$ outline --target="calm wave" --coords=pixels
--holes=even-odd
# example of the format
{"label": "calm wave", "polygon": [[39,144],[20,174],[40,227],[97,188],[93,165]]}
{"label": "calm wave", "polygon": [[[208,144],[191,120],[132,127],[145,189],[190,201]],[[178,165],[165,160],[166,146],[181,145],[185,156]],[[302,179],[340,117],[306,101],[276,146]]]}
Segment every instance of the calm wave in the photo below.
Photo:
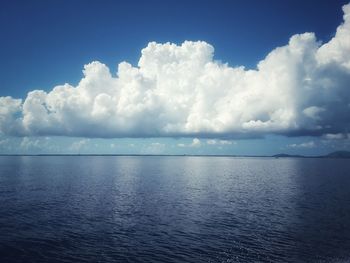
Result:
{"label": "calm wave", "polygon": [[63,156],[23,156],[19,157],[0,157],[0,262],[348,262],[350,258],[350,165],[349,160],[329,159],[196,157],[163,157]]}

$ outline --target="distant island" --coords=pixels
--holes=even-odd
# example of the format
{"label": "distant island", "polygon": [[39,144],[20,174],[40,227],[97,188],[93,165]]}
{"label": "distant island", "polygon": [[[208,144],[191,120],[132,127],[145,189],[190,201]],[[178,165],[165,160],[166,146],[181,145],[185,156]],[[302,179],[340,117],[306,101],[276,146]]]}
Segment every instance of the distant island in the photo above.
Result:
{"label": "distant island", "polygon": [[333,152],[325,156],[325,157],[330,158],[350,158],[350,152],[348,151],[335,151],[337,152]]}
{"label": "distant island", "polygon": [[299,155],[293,155],[281,153],[282,154],[277,154],[270,157],[281,158],[304,158],[307,156]]}
{"label": "distant island", "polygon": [[350,158],[350,151],[336,151],[325,155],[314,156],[296,155],[282,153],[273,155],[226,155],[211,155],[189,154],[0,154],[0,156],[172,156],[193,157],[197,157],[201,156],[206,157],[244,157],[248,157],[279,158],[325,158],[342,159],[346,159]]}
{"label": "distant island", "polygon": [[273,155],[272,157],[279,158],[340,158],[338,159],[350,158],[350,152],[348,151],[334,151],[336,152],[332,152],[326,155],[316,156],[310,156],[298,155],[280,154]]}

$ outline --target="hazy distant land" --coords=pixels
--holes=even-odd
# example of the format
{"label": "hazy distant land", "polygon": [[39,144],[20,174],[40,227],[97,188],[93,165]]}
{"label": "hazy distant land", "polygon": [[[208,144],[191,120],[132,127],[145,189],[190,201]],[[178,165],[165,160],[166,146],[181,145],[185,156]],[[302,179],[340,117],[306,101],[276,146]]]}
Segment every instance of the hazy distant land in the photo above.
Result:
{"label": "hazy distant land", "polygon": [[281,158],[325,158],[342,159],[346,159],[350,158],[350,151],[335,151],[325,155],[308,156],[304,155],[299,155],[287,154],[283,153],[272,155],[212,155],[190,154],[0,154],[0,156],[194,156],[217,157],[248,157]]}

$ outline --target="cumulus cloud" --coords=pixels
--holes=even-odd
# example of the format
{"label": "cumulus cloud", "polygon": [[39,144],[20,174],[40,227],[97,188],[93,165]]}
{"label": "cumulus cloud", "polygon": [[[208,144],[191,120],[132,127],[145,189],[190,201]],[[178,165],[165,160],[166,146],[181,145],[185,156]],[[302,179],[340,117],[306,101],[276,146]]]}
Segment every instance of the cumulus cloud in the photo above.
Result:
{"label": "cumulus cloud", "polygon": [[84,76],[76,87],[67,84],[56,86],[51,91],[35,90],[31,91],[24,100],[7,97],[0,97],[0,130],[3,134],[20,136],[47,135],[81,136],[86,137],[180,137],[184,136],[222,138],[260,136],[268,133],[292,135],[315,135],[345,133],[350,127],[350,4],[343,6],[344,21],[337,29],[335,36],[328,42],[323,44],[316,39],[314,33],[297,34],[291,37],[287,45],[275,48],[261,61],[254,70],[246,70],[243,66],[233,67],[213,60],[214,47],[203,41],[192,42],[186,41],[180,45],[169,43],[162,44],[151,42],[143,49],[137,67],[125,62],[120,63],[116,74],[112,74],[107,66],[97,61],[84,66]]}
{"label": "cumulus cloud", "polygon": [[201,146],[201,142],[198,138],[194,138],[192,142],[189,146],[192,147],[200,147]]}
{"label": "cumulus cloud", "polygon": [[177,144],[178,147],[193,147],[197,148],[201,146],[202,144],[201,140],[197,138],[194,138],[191,143],[187,144],[181,143]]}

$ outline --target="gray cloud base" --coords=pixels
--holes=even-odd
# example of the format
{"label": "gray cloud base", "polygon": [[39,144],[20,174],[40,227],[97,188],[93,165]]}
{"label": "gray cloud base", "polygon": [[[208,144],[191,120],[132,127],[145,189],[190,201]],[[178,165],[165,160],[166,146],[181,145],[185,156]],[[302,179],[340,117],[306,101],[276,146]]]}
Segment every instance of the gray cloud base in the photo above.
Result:
{"label": "gray cloud base", "polygon": [[0,130],[2,134],[19,136],[50,135],[94,137],[108,138],[117,137],[185,137],[183,136],[242,138],[262,136],[266,134],[282,134],[294,136],[348,133],[350,126],[350,4],[343,6],[344,22],[337,29],[335,36],[328,43],[320,44],[313,33],[298,34],[291,37],[287,45],[273,49],[265,59],[259,62],[256,70],[247,70],[243,67],[233,67],[213,60],[214,48],[208,43],[201,41],[194,42],[186,41],[180,45],[168,43],[162,44],[151,42],[143,49],[137,68],[126,62],[120,63],[116,75],[112,74],[106,65],[96,61],[84,66],[84,76],[76,87],[66,84],[54,87],[51,91],[36,90],[29,92],[25,100],[8,97],[0,97]]}

